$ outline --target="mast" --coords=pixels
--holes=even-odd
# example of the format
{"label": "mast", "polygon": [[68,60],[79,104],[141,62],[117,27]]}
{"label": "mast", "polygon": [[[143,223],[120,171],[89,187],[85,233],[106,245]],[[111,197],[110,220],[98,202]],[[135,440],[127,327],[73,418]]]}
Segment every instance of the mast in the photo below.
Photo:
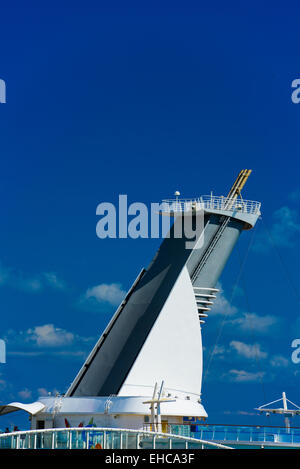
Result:
{"label": "mast", "polygon": [[[300,414],[300,407],[295,404],[291,401],[287,399],[285,392],[282,392],[282,398],[263,405],[255,409],[261,413],[265,413],[267,417],[271,414],[278,414],[284,416],[285,426],[288,432],[290,431],[290,418]],[[269,407],[276,403],[280,403],[278,402],[282,402],[283,406],[281,407]],[[294,408],[288,408],[288,403],[290,403]]]}

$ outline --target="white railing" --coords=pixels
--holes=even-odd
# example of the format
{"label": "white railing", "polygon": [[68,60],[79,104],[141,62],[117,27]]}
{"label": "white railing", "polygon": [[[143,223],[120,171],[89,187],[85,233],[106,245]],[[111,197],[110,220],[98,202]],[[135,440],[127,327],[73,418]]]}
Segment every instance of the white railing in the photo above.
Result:
{"label": "white railing", "polygon": [[196,446],[200,449],[210,448],[215,449],[234,449],[230,447],[217,442],[208,441],[196,438],[167,433],[119,428],[92,427],[73,427],[69,428],[56,428],[39,430],[19,431],[10,433],[0,434],[0,449],[98,449],[172,449],[173,447],[185,449],[193,448]]}
{"label": "white railing", "polygon": [[243,213],[259,215],[260,211],[261,203],[256,201],[244,200],[240,198],[229,199],[222,196],[205,195],[198,198],[190,199],[164,199],[161,204],[162,212],[185,212],[201,210],[212,210],[229,211],[233,212],[237,211]]}

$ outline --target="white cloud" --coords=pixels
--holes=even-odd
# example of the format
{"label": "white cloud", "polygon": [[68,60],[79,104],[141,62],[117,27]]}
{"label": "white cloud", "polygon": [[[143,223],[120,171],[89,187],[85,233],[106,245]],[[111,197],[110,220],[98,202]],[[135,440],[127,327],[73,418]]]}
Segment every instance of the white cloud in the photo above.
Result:
{"label": "white cloud", "polygon": [[13,278],[10,278],[9,285],[20,290],[23,290],[29,292],[38,292],[42,290],[43,289],[43,285],[40,279],[36,278],[25,278],[21,276]]}
{"label": "white cloud", "polygon": [[223,355],[226,351],[224,346],[222,345],[216,345],[214,348],[214,355]]}
{"label": "white cloud", "polygon": [[15,289],[33,293],[39,292],[47,288],[51,288],[61,290],[65,288],[65,284],[62,280],[58,278],[57,274],[50,272],[43,272],[45,273],[31,275],[15,269],[5,266],[0,262],[0,285],[4,286],[5,285]]}
{"label": "white cloud", "polygon": [[4,335],[4,339],[7,344],[8,356],[35,357],[49,355],[64,358],[69,358],[83,361],[98,337],[83,337],[61,328],[57,327],[53,324],[46,324],[33,327],[23,331],[8,330]]}
{"label": "white cloud", "polygon": [[0,285],[6,283],[8,278],[9,278],[10,272],[11,271],[7,268],[0,262]]}
{"label": "white cloud", "polygon": [[49,391],[45,388],[37,388],[38,396],[43,397],[54,396],[58,394],[59,393],[58,390],[55,389],[51,391]]}
{"label": "white cloud", "polygon": [[46,324],[42,326],[36,326],[35,328],[27,330],[27,340],[35,342],[37,346],[42,347],[55,347],[63,345],[68,345],[74,341],[74,334],[59,328],[55,328],[53,324]]}
{"label": "white cloud", "polygon": [[272,315],[267,315],[261,316],[254,313],[243,313],[241,317],[231,320],[232,326],[237,326],[240,330],[245,331],[254,331],[260,333],[271,333],[274,326],[278,325],[280,319]]}
{"label": "white cloud", "polygon": [[292,209],[287,206],[283,206],[273,213],[273,222],[269,229],[264,231],[264,233],[258,236],[253,246],[255,250],[260,252],[269,251],[273,246],[284,247],[292,247],[294,246],[298,235],[300,231],[300,224],[298,221],[298,214],[296,210]]}
{"label": "white cloud", "polygon": [[7,385],[6,381],[2,379],[0,379],[0,391],[2,391],[6,389]]}
{"label": "white cloud", "polygon": [[241,410],[237,412],[238,415],[249,416],[255,416],[258,414],[254,412],[245,411]]}
{"label": "white cloud", "polygon": [[116,283],[108,284],[103,283],[96,286],[92,287],[87,290],[84,298],[88,300],[92,299],[99,303],[108,303],[113,306],[117,306],[121,303],[127,293],[122,289],[120,284]]}
{"label": "white cloud", "polygon": [[[275,326],[279,325],[280,319],[273,315],[259,315],[255,313],[244,312],[240,312],[238,308],[229,302],[225,295],[221,285],[219,283],[216,287],[220,290],[208,315],[217,315],[226,317],[226,323],[231,325],[232,327],[236,327],[243,332],[257,332],[262,334],[271,333]],[[242,295],[244,290],[236,288],[237,295]],[[300,317],[299,322],[300,324]]]}
{"label": "white cloud", "polygon": [[283,368],[287,367],[290,363],[290,361],[285,357],[281,355],[277,355],[273,356],[270,362],[271,366],[274,367],[279,368]]}
{"label": "white cloud", "polygon": [[235,306],[231,305],[230,303],[225,296],[221,285],[217,284],[217,288],[221,291],[217,293],[217,298],[215,299],[210,312],[209,311],[209,315],[217,315],[232,316],[236,314],[237,314],[238,310]]}
{"label": "white cloud", "polygon": [[272,238],[274,242],[278,245],[284,246],[288,246],[293,245],[293,238],[300,230],[300,225],[298,222],[298,215],[297,211],[285,206],[276,211],[273,216],[275,221],[272,227]]}
{"label": "white cloud", "polygon": [[235,411],[227,410],[226,410],[222,412],[225,415],[235,415],[252,416],[256,416],[257,414],[258,413],[246,411],[240,410]]}
{"label": "white cloud", "polygon": [[52,272],[45,272],[43,275],[46,284],[52,288],[60,290],[65,289],[65,282],[58,278],[57,274],[56,274]]}
{"label": "white cloud", "polygon": [[8,352],[8,356],[23,357],[35,357],[44,355],[44,351],[40,350],[39,351],[35,351],[29,350],[30,351],[24,350],[11,350]]}
{"label": "white cloud", "polygon": [[231,379],[235,382],[253,382],[261,380],[264,377],[265,373],[263,372],[250,372],[243,370],[239,370],[233,369],[228,372],[231,374]]}
{"label": "white cloud", "polygon": [[291,328],[293,335],[298,336],[300,335],[300,316],[298,316],[296,320],[291,324]]}
{"label": "white cloud", "polygon": [[38,388],[38,391],[37,389],[39,396],[43,397],[41,396],[46,397],[48,396],[52,393],[48,391],[47,392],[46,388]]}
{"label": "white cloud", "polygon": [[288,195],[288,197],[292,202],[298,202],[300,199],[300,188],[298,188],[294,190]]}
{"label": "white cloud", "polygon": [[267,353],[262,351],[259,344],[248,344],[238,341],[231,341],[230,343],[230,347],[234,349],[238,354],[244,357],[251,359],[253,358],[262,359],[267,357]]}
{"label": "white cloud", "polygon": [[24,400],[31,399],[32,397],[32,391],[28,390],[30,389],[25,388],[25,389],[18,392],[18,395]]}

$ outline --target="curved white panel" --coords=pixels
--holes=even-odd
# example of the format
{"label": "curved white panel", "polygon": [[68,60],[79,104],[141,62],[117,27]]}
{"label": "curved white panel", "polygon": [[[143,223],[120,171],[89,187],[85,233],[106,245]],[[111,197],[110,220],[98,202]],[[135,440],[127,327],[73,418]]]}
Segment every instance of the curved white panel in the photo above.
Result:
{"label": "curved white panel", "polygon": [[164,380],[164,389],[173,396],[184,398],[189,395],[191,400],[199,399],[201,391],[202,367],[202,350],[201,331],[198,316],[197,306],[191,281],[186,267],[184,267],[179,276],[142,348],[118,395],[123,396],[147,396],[152,395],[155,382],[159,384]]}
{"label": "curved white panel", "polygon": [[45,408],[45,405],[38,401],[30,404],[24,404],[17,402],[13,402],[9,404],[0,406],[0,415],[2,415],[20,410],[23,410],[33,415],[41,411]]}

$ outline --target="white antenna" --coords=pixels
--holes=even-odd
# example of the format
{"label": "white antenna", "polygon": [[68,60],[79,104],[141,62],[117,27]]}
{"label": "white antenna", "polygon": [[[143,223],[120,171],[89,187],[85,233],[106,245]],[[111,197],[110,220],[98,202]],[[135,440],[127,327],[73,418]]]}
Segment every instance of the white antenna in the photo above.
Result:
{"label": "white antenna", "polygon": [[175,210],[177,210],[177,208],[180,212],[180,208],[178,203],[178,199],[180,195],[180,193],[177,189],[174,194],[176,199],[175,206]]}
{"label": "white antenna", "polygon": [[180,195],[180,193],[177,189],[177,191],[175,191],[174,196],[175,194],[176,202],[176,210],[178,206],[178,199]]}
{"label": "white antenna", "polygon": [[[265,412],[267,416],[270,416],[270,414],[280,414],[284,416],[285,418],[285,425],[286,429],[290,430],[290,422],[289,418],[294,416],[296,415],[300,415],[300,407],[295,404],[291,401],[287,399],[286,394],[284,391],[282,394],[282,398],[261,406],[255,409],[259,411],[260,413],[264,413]],[[271,406],[276,403],[282,401],[283,405],[283,407],[273,408],[275,407],[269,407],[267,406]],[[288,408],[288,403],[295,407],[292,408]]]}
{"label": "white antenna", "polygon": [[[161,418],[160,403],[163,402],[174,402],[176,399],[163,398],[163,391],[164,381],[162,381],[161,384],[158,394],[157,391],[157,383],[155,383],[153,395],[151,400],[149,400],[142,403],[145,404],[150,404],[151,416],[151,422],[154,428],[155,429],[153,430],[158,432],[162,431]],[[155,403],[156,405],[156,416],[155,413]]]}

